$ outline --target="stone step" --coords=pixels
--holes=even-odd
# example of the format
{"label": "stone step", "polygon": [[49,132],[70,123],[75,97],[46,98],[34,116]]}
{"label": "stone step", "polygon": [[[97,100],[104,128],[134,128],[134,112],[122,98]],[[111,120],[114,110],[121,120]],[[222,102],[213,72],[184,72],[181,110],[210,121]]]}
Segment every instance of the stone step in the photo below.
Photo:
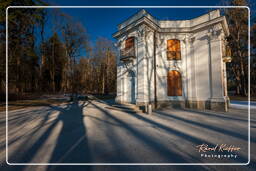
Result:
{"label": "stone step", "polygon": [[116,105],[112,105],[112,107],[118,108],[124,111],[132,112],[133,111],[139,113],[143,112],[139,107],[133,104],[114,104]]}
{"label": "stone step", "polygon": [[127,109],[114,107],[108,106],[104,107],[107,109],[120,111],[124,112],[133,113],[137,113],[137,111],[135,110]]}

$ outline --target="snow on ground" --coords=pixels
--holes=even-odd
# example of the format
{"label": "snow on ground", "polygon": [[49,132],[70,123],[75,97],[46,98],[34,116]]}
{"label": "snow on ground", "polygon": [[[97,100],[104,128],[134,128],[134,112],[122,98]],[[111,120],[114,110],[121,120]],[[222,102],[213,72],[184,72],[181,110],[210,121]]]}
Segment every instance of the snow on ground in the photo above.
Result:
{"label": "snow on ground", "polygon": [[[8,162],[13,163],[207,163],[223,163],[227,162],[236,163],[246,163],[248,159],[248,115],[247,110],[231,108],[229,112],[198,111],[167,108],[163,110],[155,111],[152,115],[130,112],[113,107],[113,100],[106,100],[104,101],[95,100],[91,101],[81,101],[77,103],[71,103],[64,105],[54,105],[47,107],[31,107],[8,112],[8,156],[9,154]],[[196,146],[201,144],[207,144],[211,146],[218,144],[227,144],[236,146],[242,148],[237,152],[233,152],[239,157],[230,159],[221,159],[201,157]],[[71,166],[28,166],[10,167],[5,164],[5,170],[15,170],[18,168],[21,170],[70,170]],[[0,117],[1,132],[0,151],[0,159],[3,163],[5,154],[5,121],[4,112],[1,112]],[[251,114],[251,151],[256,151],[255,146],[256,142],[255,133],[256,124],[255,109]],[[121,169],[128,170],[150,170],[170,170],[169,166],[141,166],[137,167],[125,166]],[[227,170],[222,166],[189,166],[190,170],[206,169],[217,170]],[[116,166],[108,166],[103,169],[112,170],[120,170]],[[175,170],[185,169],[188,167],[182,166],[171,166]],[[102,167],[86,167],[86,169],[93,170],[102,170]],[[72,166],[83,171],[86,166]],[[237,168],[237,170],[246,169],[245,165]],[[228,166],[228,169],[236,170],[235,166]],[[252,160],[256,162],[255,155],[251,155]],[[248,170],[253,170],[251,164]]]}
{"label": "snow on ground", "polygon": [[248,101],[241,101],[231,100],[230,105],[230,107],[238,109],[246,109],[248,110],[249,105],[250,107],[250,109],[255,110],[256,110],[256,102],[252,101],[250,102],[250,106]]}

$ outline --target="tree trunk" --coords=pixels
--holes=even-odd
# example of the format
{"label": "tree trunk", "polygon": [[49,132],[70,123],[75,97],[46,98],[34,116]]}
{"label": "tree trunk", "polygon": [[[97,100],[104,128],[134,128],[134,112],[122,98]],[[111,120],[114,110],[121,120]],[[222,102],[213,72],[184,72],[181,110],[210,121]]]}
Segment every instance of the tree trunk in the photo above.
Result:
{"label": "tree trunk", "polygon": [[105,73],[103,69],[102,76],[102,94],[106,93],[105,92],[105,74],[103,73]]}

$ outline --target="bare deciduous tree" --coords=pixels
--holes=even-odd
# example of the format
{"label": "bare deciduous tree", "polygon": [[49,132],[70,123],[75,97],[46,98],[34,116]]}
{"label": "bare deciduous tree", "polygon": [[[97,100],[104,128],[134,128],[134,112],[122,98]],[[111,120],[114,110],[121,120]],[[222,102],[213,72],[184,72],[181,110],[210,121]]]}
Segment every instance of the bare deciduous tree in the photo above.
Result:
{"label": "bare deciduous tree", "polygon": [[83,26],[79,22],[75,22],[70,16],[65,15],[65,23],[62,28],[62,36],[63,36],[66,53],[67,57],[68,55],[69,63],[69,73],[68,71],[69,78],[71,81],[71,85],[72,97],[75,92],[76,94],[75,83],[75,79],[74,79],[76,71],[75,72],[76,67],[75,66],[76,62],[76,58],[80,56],[83,49],[86,49],[88,40],[86,39],[88,38],[86,32],[86,31]]}

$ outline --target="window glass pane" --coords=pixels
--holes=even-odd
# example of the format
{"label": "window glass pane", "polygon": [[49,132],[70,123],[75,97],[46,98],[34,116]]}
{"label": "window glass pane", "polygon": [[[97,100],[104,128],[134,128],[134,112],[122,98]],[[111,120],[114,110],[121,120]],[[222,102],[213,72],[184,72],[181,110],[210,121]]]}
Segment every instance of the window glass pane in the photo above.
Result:
{"label": "window glass pane", "polygon": [[167,40],[167,59],[170,60],[179,60],[181,59],[180,44],[180,40],[174,39],[169,39],[171,40]]}
{"label": "window glass pane", "polygon": [[134,37],[129,37],[131,38],[127,38],[125,44],[125,49],[128,49],[134,47]]}
{"label": "window glass pane", "polygon": [[180,72],[173,70],[171,71],[169,71],[167,77],[167,92],[168,96],[182,96],[182,80]]}

